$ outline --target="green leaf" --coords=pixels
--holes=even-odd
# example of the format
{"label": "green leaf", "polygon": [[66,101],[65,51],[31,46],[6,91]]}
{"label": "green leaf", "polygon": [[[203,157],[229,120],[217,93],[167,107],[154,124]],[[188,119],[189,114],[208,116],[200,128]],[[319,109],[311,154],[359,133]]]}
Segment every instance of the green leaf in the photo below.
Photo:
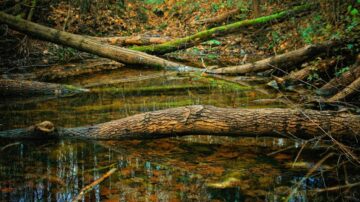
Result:
{"label": "green leaf", "polygon": [[350,14],[353,16],[355,16],[359,14],[359,11],[355,8],[351,10]]}

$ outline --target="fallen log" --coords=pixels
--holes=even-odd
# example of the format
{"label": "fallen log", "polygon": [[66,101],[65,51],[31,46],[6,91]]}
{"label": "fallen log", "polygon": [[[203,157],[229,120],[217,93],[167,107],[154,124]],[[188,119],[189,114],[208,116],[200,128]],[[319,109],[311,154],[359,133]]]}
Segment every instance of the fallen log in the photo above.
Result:
{"label": "fallen log", "polygon": [[70,85],[66,85],[50,83],[31,81],[20,80],[0,79],[0,95],[5,96],[24,96],[47,95],[54,95],[59,97],[72,95],[90,91],[83,88]]}
{"label": "fallen log", "polygon": [[191,69],[195,70],[197,69],[186,66],[144,53],[137,51],[101,43],[92,39],[82,36],[46,27],[39,24],[35,23],[12,16],[7,14],[3,12],[0,12],[0,22],[6,24],[13,29],[43,40],[49,41],[55,43],[67,46],[103,57],[111,59],[126,64],[151,66],[151,67],[180,70],[187,70]]}
{"label": "fallen log", "polygon": [[341,89],[346,86],[347,86],[353,82],[356,79],[360,77],[360,55],[357,56],[357,60],[355,63],[349,71],[344,73],[339,77],[334,78],[327,83],[319,89],[317,90],[317,94],[325,96],[328,95],[332,95],[336,93]]}
{"label": "fallen log", "polygon": [[304,4],[306,5],[297,6],[289,10],[283,11],[267,16],[260,17],[258,18],[239,21],[234,23],[222,26],[216,27],[196,33],[196,34],[178,39],[175,39],[165,43],[156,45],[142,46],[136,46],[130,49],[148,53],[153,54],[163,54],[187,48],[192,47],[202,42],[218,36],[233,33],[241,28],[250,26],[257,25],[265,24],[283,19],[291,15],[302,12],[307,11],[315,6],[312,4]]}
{"label": "fallen log", "polygon": [[164,37],[144,36],[138,35],[140,36],[136,36],[116,37],[92,37],[90,38],[104,43],[108,43],[108,44],[121,46],[128,45],[137,45],[139,46],[144,45],[157,44],[161,44],[169,41],[172,40],[172,39],[168,37]]}
{"label": "fallen log", "polygon": [[346,87],[341,91],[333,96],[326,101],[330,102],[333,102],[343,100],[348,97],[349,97],[354,94],[360,92],[360,77],[359,77],[349,85]]}
{"label": "fallen log", "polygon": [[360,117],[347,113],[341,113],[330,111],[323,111],[292,109],[280,109],[276,108],[268,109],[244,109],[222,108],[210,106],[195,105],[191,106],[174,108],[151,112],[144,113],[92,126],[72,128],[56,128],[51,122],[46,121],[24,129],[17,129],[0,132],[0,137],[7,138],[36,138],[71,138],[88,139],[107,140],[112,139],[116,140],[127,139],[150,139],[199,134],[200,135],[207,135],[230,136],[243,137],[247,136],[254,137],[259,136],[282,137],[290,134],[299,138],[306,139],[323,136],[325,131],[327,135],[339,140],[355,140],[360,134]]}
{"label": "fallen log", "polygon": [[259,72],[271,69],[278,68],[280,69],[286,67],[290,67],[308,60],[310,60],[321,54],[325,52],[329,49],[338,45],[342,43],[336,40],[332,41],[328,41],[320,44],[309,45],[305,47],[289,52],[279,55],[278,55],[252,63],[248,63],[243,65],[237,66],[233,66],[215,69],[206,71],[207,73],[220,74],[243,74],[255,72]]}
{"label": "fallen log", "polygon": [[301,69],[297,71],[292,72],[288,75],[282,78],[283,80],[298,81],[303,81],[310,76],[312,72],[319,73],[324,72],[329,69],[335,66],[339,61],[339,59],[335,58],[330,58],[322,60],[317,63],[313,64]]}

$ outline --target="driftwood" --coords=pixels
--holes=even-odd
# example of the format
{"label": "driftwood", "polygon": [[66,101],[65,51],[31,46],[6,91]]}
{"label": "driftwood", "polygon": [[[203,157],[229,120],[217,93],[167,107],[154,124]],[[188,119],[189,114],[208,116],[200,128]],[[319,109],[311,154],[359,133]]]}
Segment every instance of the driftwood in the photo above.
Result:
{"label": "driftwood", "polygon": [[148,139],[190,135],[196,134],[203,135],[233,136],[240,137],[250,136],[251,137],[261,136],[282,137],[289,135],[304,139],[310,139],[316,137],[324,136],[325,131],[327,135],[339,140],[348,140],[352,141],[358,137],[360,133],[360,117],[347,113],[341,113],[329,111],[323,111],[292,109],[245,109],[219,108],[211,106],[194,105],[192,106],[174,108],[151,112],[144,113],[109,122],[86,127],[70,128],[57,128],[50,122],[46,121],[25,129],[17,129],[0,132],[0,137],[7,138],[27,138],[31,139],[58,138],[64,137],[72,138],[113,140],[130,139]]}
{"label": "driftwood", "polygon": [[88,37],[81,36],[58,30],[50,28],[28,21],[7,14],[3,12],[0,12],[0,22],[3,23],[8,24],[8,26],[16,30],[40,39],[63,45],[68,46],[73,48],[117,61],[125,64],[140,65],[150,66],[159,68],[183,70],[184,69],[192,69],[186,66],[144,53],[133,50],[128,49],[101,43]]}
{"label": "driftwood", "polygon": [[202,42],[218,36],[229,34],[239,30],[241,28],[247,27],[249,26],[266,24],[271,22],[278,21],[284,19],[290,15],[302,12],[307,11],[314,6],[311,4],[306,4],[301,6],[297,6],[289,10],[283,11],[267,16],[260,17],[258,18],[239,21],[234,23],[222,26],[216,27],[206,30],[199,32],[193,35],[178,39],[175,39],[165,43],[156,45],[142,46],[136,46],[131,49],[153,54],[163,54],[187,48],[192,47]]}
{"label": "driftwood", "polygon": [[309,45],[305,47],[286,53],[278,55],[252,63],[248,63],[243,65],[226,67],[212,70],[207,70],[206,73],[221,74],[244,74],[254,72],[259,72],[271,69],[278,68],[290,67],[308,60],[312,59],[317,56],[325,52],[329,49],[337,45],[341,44],[340,41],[329,41],[319,44]]}
{"label": "driftwood", "polygon": [[83,88],[70,85],[66,85],[49,83],[32,81],[16,80],[4,79],[0,79],[0,95],[5,96],[17,96],[48,95],[63,96],[67,96],[79,93],[88,92],[89,90]]}
{"label": "driftwood", "polygon": [[220,23],[225,21],[232,17],[234,15],[240,12],[240,9],[238,8],[231,10],[227,12],[211,18],[208,18],[194,22],[194,24],[199,25],[207,24]]}

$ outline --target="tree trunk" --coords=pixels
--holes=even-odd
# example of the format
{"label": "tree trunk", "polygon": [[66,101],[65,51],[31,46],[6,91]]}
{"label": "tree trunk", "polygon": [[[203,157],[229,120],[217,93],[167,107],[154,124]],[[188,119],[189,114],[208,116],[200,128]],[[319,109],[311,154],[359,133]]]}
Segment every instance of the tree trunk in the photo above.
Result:
{"label": "tree trunk", "polygon": [[260,136],[283,137],[288,134],[304,139],[308,139],[324,135],[324,131],[330,136],[339,140],[352,140],[359,138],[360,130],[360,117],[352,114],[327,111],[323,111],[292,109],[244,109],[222,108],[210,106],[194,105],[192,106],[174,108],[151,112],[144,113],[109,122],[86,127],[70,128],[55,128],[53,124],[47,121],[25,129],[17,129],[0,132],[0,137],[9,138],[56,138],[65,137],[89,139],[114,139],[118,140],[125,139],[150,139],[199,134],[200,135],[207,135],[228,136],[243,137],[247,136],[254,137]]}
{"label": "tree trunk", "polygon": [[9,15],[3,12],[0,12],[0,22],[7,24],[12,28],[16,30],[30,35],[40,39],[67,46],[83,51],[87,52],[103,57],[115,60],[122,63],[136,65],[145,65],[159,68],[172,69],[193,69],[186,66],[144,53],[115,46],[102,44],[99,42],[82,36],[69,33],[50,28]]}
{"label": "tree trunk", "polygon": [[165,43],[157,45],[143,46],[136,46],[131,49],[135,50],[145,52],[152,54],[163,54],[187,48],[192,47],[202,42],[215,37],[235,32],[241,28],[250,26],[255,25],[260,25],[283,19],[293,14],[306,11],[312,8],[314,6],[311,4],[306,4],[301,6],[297,6],[289,10],[284,11],[276,13],[271,15],[253,19],[240,21],[230,24],[213,28],[211,29],[199,32],[193,35],[178,39],[175,39]]}
{"label": "tree trunk", "polygon": [[79,93],[88,92],[88,91],[89,90],[78,87],[70,85],[65,85],[49,83],[40,82],[32,81],[16,80],[4,79],[0,79],[0,95],[5,96],[27,96],[44,95],[67,96]]}
{"label": "tree trunk", "polygon": [[295,65],[311,59],[325,52],[329,49],[340,44],[340,41],[329,41],[319,44],[309,45],[303,48],[279,55],[278,55],[252,63],[248,63],[243,65],[226,67],[212,70],[207,70],[206,73],[223,74],[244,74],[254,72],[259,72],[264,71],[270,69],[278,68],[291,67]]}

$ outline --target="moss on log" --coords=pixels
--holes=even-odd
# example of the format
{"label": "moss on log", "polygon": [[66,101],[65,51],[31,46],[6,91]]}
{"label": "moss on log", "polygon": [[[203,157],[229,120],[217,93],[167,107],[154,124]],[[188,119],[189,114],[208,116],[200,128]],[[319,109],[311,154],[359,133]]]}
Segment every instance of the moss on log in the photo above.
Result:
{"label": "moss on log", "polygon": [[241,28],[249,26],[258,25],[269,23],[274,21],[283,19],[293,14],[306,11],[312,8],[314,4],[304,4],[306,5],[297,6],[289,10],[283,11],[267,16],[260,17],[258,18],[239,21],[234,23],[222,26],[216,27],[203,31],[197,33],[193,35],[177,39],[175,39],[165,43],[156,45],[140,46],[135,46],[130,49],[148,53],[153,54],[163,54],[183,49],[191,47],[209,39],[219,36],[235,32]]}
{"label": "moss on log", "polygon": [[67,96],[79,93],[88,92],[88,90],[86,89],[70,85],[66,85],[50,83],[32,81],[16,80],[4,79],[0,79],[0,95],[5,96],[31,96],[42,95],[63,96]]}
{"label": "moss on log", "polygon": [[74,128],[57,128],[50,122],[44,122],[25,129],[18,129],[0,132],[0,137],[9,138],[72,138],[113,140],[130,139],[150,139],[199,134],[200,135],[208,135],[229,136],[244,137],[248,136],[252,137],[261,136],[282,137],[289,134],[293,137],[308,139],[324,135],[324,130],[329,135],[338,140],[348,140],[352,141],[358,137],[360,133],[360,117],[352,114],[327,111],[323,111],[292,109],[280,109],[276,108],[268,109],[245,109],[221,108],[210,106],[195,105],[191,106],[174,108],[151,112],[144,113],[104,123],[91,126]]}

